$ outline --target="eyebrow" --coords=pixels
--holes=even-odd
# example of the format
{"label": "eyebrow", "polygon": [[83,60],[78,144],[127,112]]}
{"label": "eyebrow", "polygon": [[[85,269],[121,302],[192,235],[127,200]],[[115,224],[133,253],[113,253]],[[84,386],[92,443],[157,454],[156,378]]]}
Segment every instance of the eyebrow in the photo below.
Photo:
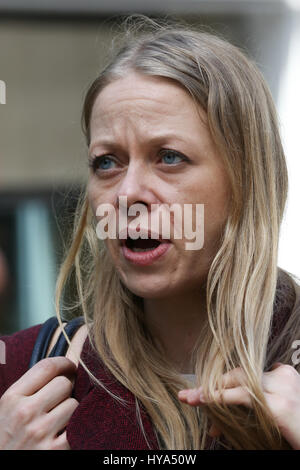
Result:
{"label": "eyebrow", "polygon": [[[147,143],[149,144],[153,144],[163,142],[161,141],[175,140],[183,142],[186,142],[186,139],[177,135],[178,134],[170,133],[168,134],[163,134],[151,137],[147,139]],[[100,146],[113,147],[117,147],[118,145],[115,140],[105,136],[102,138],[100,138],[94,142],[91,143],[90,148],[91,149],[94,147]]]}

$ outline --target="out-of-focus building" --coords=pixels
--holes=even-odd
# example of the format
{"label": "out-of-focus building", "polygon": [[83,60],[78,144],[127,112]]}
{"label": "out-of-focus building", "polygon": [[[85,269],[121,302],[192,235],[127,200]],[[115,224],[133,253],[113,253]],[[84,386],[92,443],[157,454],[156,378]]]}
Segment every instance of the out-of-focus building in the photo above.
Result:
{"label": "out-of-focus building", "polygon": [[299,110],[300,57],[298,52],[300,45],[299,25],[300,7],[298,0],[153,0],[146,2],[135,0],[38,0],[0,0],[0,83],[5,84],[0,97],[0,245],[9,263],[11,276],[10,299],[6,304],[6,311],[0,312],[0,333],[8,333],[43,321],[54,313],[54,289],[57,270],[62,254],[61,231],[69,228],[62,214],[69,216],[75,206],[78,192],[86,178],[87,171],[85,142],[80,127],[80,117],[84,94],[108,54],[112,39],[117,33],[121,15],[140,13],[155,17],[164,16],[179,17],[190,23],[219,33],[248,52],[257,62],[269,84],[282,119],[283,130],[292,184],[287,215],[282,234],[279,265],[300,276],[300,260],[298,242],[300,232],[296,205],[300,199],[297,178],[299,171],[299,156],[295,146],[297,118],[295,113]]}

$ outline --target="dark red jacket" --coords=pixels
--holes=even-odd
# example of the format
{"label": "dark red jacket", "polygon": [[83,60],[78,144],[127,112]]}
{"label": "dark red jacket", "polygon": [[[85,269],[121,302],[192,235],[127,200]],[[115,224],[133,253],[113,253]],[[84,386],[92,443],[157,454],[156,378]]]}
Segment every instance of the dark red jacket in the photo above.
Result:
{"label": "dark red jacket", "polygon": [[[103,389],[93,384],[85,370],[79,362],[74,388],[73,396],[80,404],[72,415],[67,427],[67,439],[72,450],[100,450],[149,449],[136,419],[135,402],[134,395],[113,377],[93,351],[87,337],[80,357],[92,373],[99,379],[114,393],[128,401],[129,405],[125,407],[117,402]],[[0,339],[6,343],[6,364],[0,364],[0,397],[6,389],[27,371],[33,347],[41,325],[37,325],[9,336],[4,336]],[[150,419],[146,413],[142,411],[142,419],[146,435],[152,449],[159,449],[156,437]]]}
{"label": "dark red jacket", "polygon": [[[83,367],[79,364],[73,395],[79,403],[67,426],[67,439],[72,450],[124,450],[131,449],[140,450],[149,448],[136,419],[135,399],[132,393],[116,380],[93,351],[87,337],[80,357],[93,374],[105,384],[110,390],[128,401],[129,405],[125,407],[117,402],[103,389],[93,384]],[[33,347],[41,325],[37,325],[9,336],[4,336],[0,339],[6,343],[6,364],[0,364],[0,398],[4,391],[27,371]],[[270,337],[270,341],[276,336],[287,320],[295,299],[291,290],[284,288],[280,290],[276,299],[272,329]],[[141,406],[141,414],[145,432],[151,449],[159,449],[154,429],[149,416]]]}

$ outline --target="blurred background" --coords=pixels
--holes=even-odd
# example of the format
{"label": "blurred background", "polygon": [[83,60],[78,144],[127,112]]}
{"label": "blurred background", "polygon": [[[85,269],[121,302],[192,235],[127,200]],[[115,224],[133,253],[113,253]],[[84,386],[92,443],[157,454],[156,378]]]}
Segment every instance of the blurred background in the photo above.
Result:
{"label": "blurred background", "polygon": [[134,13],[144,13],[154,18],[167,16],[182,18],[186,22],[221,34],[235,44],[242,47],[257,63],[269,84],[278,110],[290,177],[290,192],[280,239],[279,266],[300,277],[300,221],[298,205],[300,201],[298,128],[300,103],[300,2],[296,0],[153,0],[14,0],[0,0],[0,334],[7,334],[43,321],[54,314],[54,290],[57,271],[63,252],[64,237],[70,232],[72,216],[80,190],[87,177],[86,150],[80,126],[80,115],[85,92],[102,65],[112,39],[116,35],[121,16]]}

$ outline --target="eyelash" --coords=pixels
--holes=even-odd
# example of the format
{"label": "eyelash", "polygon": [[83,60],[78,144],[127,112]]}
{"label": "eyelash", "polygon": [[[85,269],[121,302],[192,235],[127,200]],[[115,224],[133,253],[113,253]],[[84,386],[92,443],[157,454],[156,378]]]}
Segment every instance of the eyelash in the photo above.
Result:
{"label": "eyelash", "polygon": [[[94,173],[96,173],[96,171],[101,170],[98,166],[104,159],[111,159],[109,160],[114,161],[108,155],[104,155],[102,156],[96,156],[89,158],[89,162],[88,163],[89,167],[93,170]],[[106,171],[108,170],[104,170],[102,171]]]}
{"label": "eyelash", "polygon": [[[93,171],[95,174],[98,170],[102,171],[101,170],[105,172],[109,170],[104,170],[99,168],[99,164],[106,159],[110,159],[108,160],[113,161],[115,160],[108,155],[110,154],[105,154],[107,155],[102,155],[91,157],[89,158],[88,165]],[[160,151],[160,154],[162,154],[162,158],[169,154],[172,154],[176,156],[181,158],[181,161],[186,161],[188,163],[189,159],[179,152],[172,150],[168,149],[164,149]],[[182,162],[180,162],[176,164],[170,164],[166,166],[176,166]]]}

